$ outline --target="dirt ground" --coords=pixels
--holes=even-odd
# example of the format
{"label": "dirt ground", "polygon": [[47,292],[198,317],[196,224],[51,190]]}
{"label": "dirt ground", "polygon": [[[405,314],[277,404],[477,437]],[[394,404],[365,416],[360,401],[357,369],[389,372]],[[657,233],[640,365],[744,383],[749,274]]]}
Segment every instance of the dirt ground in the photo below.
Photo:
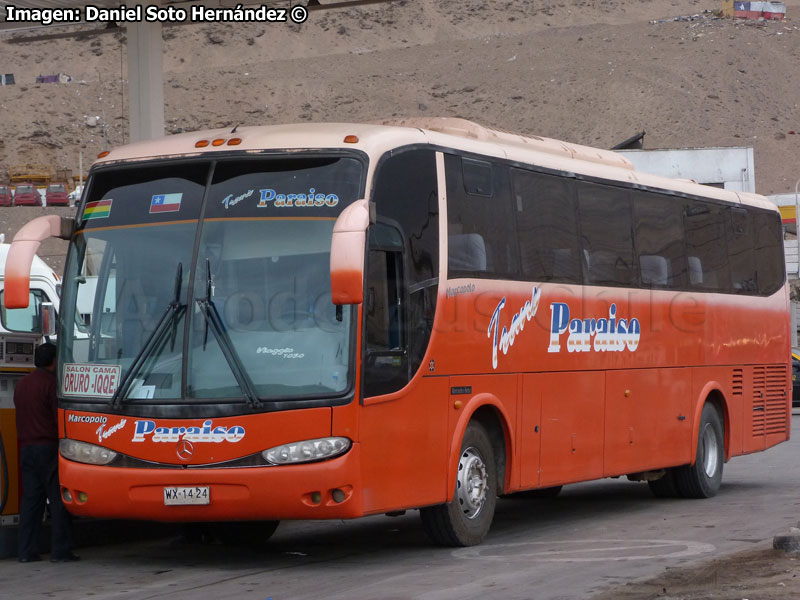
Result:
{"label": "dirt ground", "polygon": [[769,548],[763,547],[726,557],[705,562],[692,567],[670,568],[657,577],[613,588],[592,598],[592,600],[648,600],[652,599],[677,600],[787,600],[800,598],[800,555],[771,549],[771,542]]}
{"label": "dirt ground", "polygon": [[[757,192],[764,194],[792,192],[800,173],[800,80],[795,76],[800,55],[800,0],[786,1],[789,18],[781,22],[751,22],[715,18],[711,11],[721,9],[721,0],[397,0],[391,3],[315,12],[305,24],[233,24],[170,26],[163,28],[167,133],[223,126],[321,121],[362,122],[397,116],[459,116],[505,130],[608,148],[645,129],[645,148],[731,146],[754,146]],[[125,33],[119,32],[79,38],[31,41],[29,33],[0,36],[0,72],[15,74],[17,84],[0,88],[0,180],[11,166],[32,162],[78,170],[79,152],[83,153],[84,169],[100,150],[125,143],[128,99]],[[60,73],[73,77],[69,84],[35,84],[35,76]]]}
{"label": "dirt ground", "polygon": [[[390,3],[312,13],[304,25],[238,23],[163,27],[167,134],[223,126],[323,121],[358,122],[413,116],[458,116],[500,129],[607,148],[645,130],[645,148],[753,146],[757,193],[791,193],[800,174],[800,79],[795,77],[800,51],[800,0],[788,1],[786,21],[758,22],[716,18],[719,0],[398,0]],[[14,73],[17,85],[0,87],[0,182],[5,181],[10,167],[33,163],[85,172],[97,152],[126,143],[128,94],[125,31],[42,41],[29,32],[0,35],[0,73]],[[29,217],[15,208],[0,208],[0,229],[9,239]],[[58,271],[63,267],[64,245],[51,241],[42,248],[45,259]],[[71,83],[35,84],[36,75],[69,74]]]}

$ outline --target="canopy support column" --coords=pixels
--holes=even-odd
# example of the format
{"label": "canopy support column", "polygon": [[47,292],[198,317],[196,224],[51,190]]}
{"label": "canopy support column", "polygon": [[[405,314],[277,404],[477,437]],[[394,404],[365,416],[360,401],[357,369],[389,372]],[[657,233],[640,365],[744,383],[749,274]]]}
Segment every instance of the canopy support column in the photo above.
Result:
{"label": "canopy support column", "polygon": [[157,22],[151,23],[127,23],[128,70],[129,82],[128,88],[129,106],[130,141],[134,142],[148,140],[164,136],[164,103],[162,49],[162,25]]}

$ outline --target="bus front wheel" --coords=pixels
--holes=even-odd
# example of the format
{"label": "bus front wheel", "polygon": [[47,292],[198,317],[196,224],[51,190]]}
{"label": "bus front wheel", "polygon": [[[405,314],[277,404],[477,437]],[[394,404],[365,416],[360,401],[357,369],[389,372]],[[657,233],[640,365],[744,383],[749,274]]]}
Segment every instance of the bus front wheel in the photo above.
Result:
{"label": "bus front wheel", "polygon": [[686,498],[708,498],[714,496],[720,488],[722,477],[724,458],[724,428],[719,410],[712,403],[706,403],[702,412],[698,438],[695,464],[675,469],[675,478],[678,489],[681,495]]}
{"label": "bus front wheel", "polygon": [[455,493],[452,501],[445,504],[421,509],[421,519],[427,535],[437,544],[448,546],[470,546],[479,544],[487,535],[493,519],[496,502],[497,480],[493,448],[486,430],[479,423],[473,422],[468,425],[463,439],[457,468]]}

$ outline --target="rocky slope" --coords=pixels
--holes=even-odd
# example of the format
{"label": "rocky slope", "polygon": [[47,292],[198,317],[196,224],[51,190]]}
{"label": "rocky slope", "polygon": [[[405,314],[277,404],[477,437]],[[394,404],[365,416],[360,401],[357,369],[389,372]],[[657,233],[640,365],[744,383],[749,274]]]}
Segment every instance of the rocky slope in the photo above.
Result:
{"label": "rocky slope", "polygon": [[[713,18],[710,11],[721,8],[719,0],[519,0],[399,0],[387,4],[313,12],[306,24],[226,24],[164,27],[165,102],[168,133],[226,125],[283,123],[303,121],[360,121],[392,116],[436,115],[463,117],[506,130],[547,136],[606,148],[646,129],[645,147],[754,146],[757,191],[766,194],[792,191],[800,173],[800,78],[796,77],[800,43],[800,0],[787,2],[787,21],[758,23]],[[30,33],[0,37],[0,72],[16,74],[17,85],[0,88],[0,180],[11,166],[31,161],[77,170],[81,151],[85,168],[101,149],[124,143],[126,135],[126,64],[124,31],[78,38],[29,41]],[[35,76],[62,72],[74,78],[70,84],[34,84]],[[15,231],[17,217],[0,215],[0,231]]]}

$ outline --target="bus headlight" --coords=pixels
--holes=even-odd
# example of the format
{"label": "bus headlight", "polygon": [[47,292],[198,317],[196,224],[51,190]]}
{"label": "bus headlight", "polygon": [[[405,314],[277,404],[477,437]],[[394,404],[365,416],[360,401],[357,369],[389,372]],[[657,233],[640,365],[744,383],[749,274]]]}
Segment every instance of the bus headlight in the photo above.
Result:
{"label": "bus headlight", "polygon": [[99,465],[104,465],[109,463],[117,457],[117,453],[107,448],[71,439],[61,439],[59,443],[60,454],[67,459],[83,463]]}
{"label": "bus headlight", "polygon": [[329,459],[344,453],[351,447],[351,442],[348,438],[340,437],[329,437],[309,440],[286,444],[263,451],[262,455],[266,461],[275,465],[292,464]]}

